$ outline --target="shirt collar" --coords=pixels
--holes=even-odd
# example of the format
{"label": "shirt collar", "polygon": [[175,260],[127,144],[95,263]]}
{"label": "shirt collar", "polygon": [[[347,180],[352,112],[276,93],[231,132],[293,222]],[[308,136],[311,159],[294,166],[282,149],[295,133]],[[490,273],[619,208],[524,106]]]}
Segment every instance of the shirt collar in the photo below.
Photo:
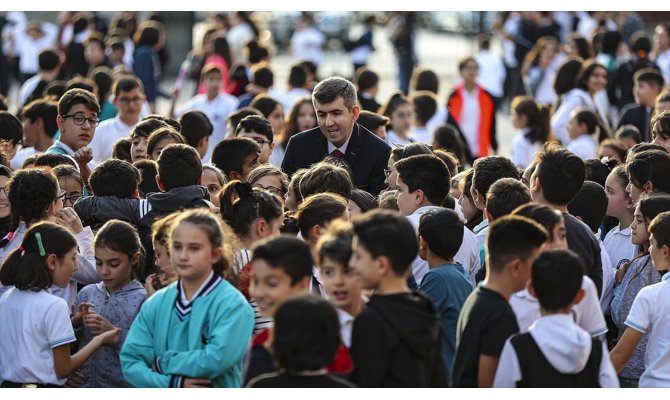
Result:
{"label": "shirt collar", "polygon": [[346,154],[346,151],[350,140],[353,134],[353,130],[352,132],[347,139],[343,145],[339,147],[337,147],[332,143],[329,141],[327,141],[328,147],[328,152],[329,154],[333,152],[333,151],[337,149],[343,153],[341,154]]}
{"label": "shirt collar", "polygon": [[199,297],[208,295],[223,279],[219,276],[214,274],[214,271],[212,271],[205,282],[200,286],[192,297],[190,301],[186,298],[185,292],[183,289],[181,280],[178,281],[177,288],[178,294],[175,302],[175,306],[180,317],[183,317],[189,314],[192,308],[194,301]]}
{"label": "shirt collar", "polygon": [[661,281],[666,281],[670,280],[670,272],[667,272],[662,276]]}
{"label": "shirt collar", "polygon": [[54,146],[58,147],[65,151],[69,156],[74,157],[75,151],[63,142],[59,140],[57,140],[54,142]]}

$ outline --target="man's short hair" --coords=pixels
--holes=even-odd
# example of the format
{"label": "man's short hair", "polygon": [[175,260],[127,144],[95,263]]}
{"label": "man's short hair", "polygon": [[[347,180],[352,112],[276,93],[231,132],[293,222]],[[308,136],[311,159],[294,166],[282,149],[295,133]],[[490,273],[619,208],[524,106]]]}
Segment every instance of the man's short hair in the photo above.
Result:
{"label": "man's short hair", "polygon": [[432,154],[421,154],[402,159],[395,164],[396,169],[400,178],[408,187],[410,193],[415,191],[421,189],[430,203],[434,205],[441,205],[448,194],[450,189],[450,173],[445,163],[439,158]]}
{"label": "man's short hair", "polygon": [[122,198],[132,198],[133,193],[137,190],[140,182],[140,174],[138,169],[126,161],[110,158],[97,165],[91,173],[89,183],[93,192],[97,196],[114,196]]}
{"label": "man's short hair", "polygon": [[463,239],[464,224],[456,212],[452,210],[444,208],[436,208],[428,211],[421,216],[418,232],[420,237],[426,242],[431,252],[446,260],[451,260],[458,251],[461,246]]}
{"label": "man's short hair", "polygon": [[531,197],[528,187],[518,180],[513,178],[502,178],[491,185],[486,196],[486,210],[490,213],[494,220],[510,213],[519,206],[531,202]]}
{"label": "man's short hair", "polygon": [[508,178],[520,179],[519,172],[515,164],[508,157],[494,155],[476,159],[473,165],[473,169],[472,186],[485,198],[491,185],[500,179],[504,178]]}
{"label": "man's short hair", "polygon": [[346,199],[350,199],[353,186],[352,179],[347,171],[343,168],[336,165],[324,162],[320,162],[310,167],[304,174],[300,180],[299,185],[300,197],[305,198],[314,194],[328,192],[338,194]]}
{"label": "man's short hair", "polygon": [[633,79],[636,83],[640,82],[644,82],[652,86],[656,87],[660,90],[663,89],[665,83],[662,74],[657,70],[653,68],[644,68],[635,72]]}
{"label": "man's short hair", "polygon": [[545,200],[554,205],[567,205],[578,193],[585,179],[586,172],[584,163],[582,159],[562,146],[550,144],[545,146],[544,151],[539,153],[536,158],[536,166],[535,173],[542,187],[542,194]]}
{"label": "man's short hair", "polygon": [[581,288],[585,269],[581,258],[574,252],[570,250],[557,249],[542,252],[534,262],[532,268],[532,283],[541,308],[550,312],[558,311],[564,309],[570,305]]}
{"label": "man's short hair", "polygon": [[272,143],[273,141],[273,130],[268,120],[264,117],[256,115],[250,115],[243,118],[239,123],[235,131],[235,136],[238,136],[243,133],[257,133],[263,135]]}
{"label": "man's short hair", "polygon": [[82,104],[91,111],[97,114],[100,112],[100,106],[96,97],[92,92],[83,89],[76,88],[66,91],[60,99],[58,105],[58,112],[60,116],[68,115],[72,107],[79,104]]}
{"label": "man's short hair", "polygon": [[138,88],[141,93],[144,93],[144,89],[142,83],[136,76],[128,74],[124,74],[115,79],[112,89],[114,94],[115,98],[118,98],[122,92],[128,92]]}
{"label": "man's short hair", "polygon": [[355,87],[351,82],[344,78],[340,77],[330,77],[323,80],[316,85],[312,94],[312,98],[313,104],[316,108],[317,103],[322,104],[328,104],[334,102],[339,97],[343,98],[345,107],[350,110],[357,105],[357,92]]}
{"label": "man's short hair", "polygon": [[254,140],[244,137],[235,137],[235,138],[224,140],[215,145],[212,154],[211,160],[212,164],[224,172],[225,176],[229,176],[231,172],[236,172],[241,173],[243,168],[244,163],[249,154],[260,153],[260,146]]}
{"label": "man's short hair", "polygon": [[528,218],[515,215],[506,215],[498,219],[491,223],[488,236],[486,240],[486,255],[487,275],[489,275],[488,270],[494,273],[498,273],[503,272],[506,266],[515,259],[526,260],[547,241],[548,235],[546,229],[536,222]]}
{"label": "man's short hair", "polygon": [[590,229],[593,233],[597,232],[605,217],[608,204],[607,196],[604,188],[600,184],[588,180],[583,183],[582,187],[576,196],[568,205],[568,212],[572,215],[581,219]]}
{"label": "man's short hair", "polygon": [[382,256],[387,257],[392,267],[393,273],[399,277],[405,276],[410,269],[412,262],[418,253],[418,243],[415,230],[407,218],[402,216],[397,212],[386,210],[376,209],[357,217],[353,220],[354,240],[375,258]]}
{"label": "man's short hair", "polygon": [[206,114],[198,110],[189,110],[180,117],[179,122],[182,128],[181,133],[185,137],[187,144],[195,148],[204,137],[211,136],[213,132],[213,126]]}
{"label": "man's short hair", "polygon": [[197,185],[202,175],[202,165],[200,157],[194,148],[185,144],[180,143],[167,145],[162,151],[157,161],[158,167],[158,174],[165,190],[168,191],[174,188]]}
{"label": "man's short hair", "polygon": [[37,121],[37,119],[41,118],[43,122],[44,130],[48,136],[53,138],[58,130],[56,119],[58,114],[58,103],[51,98],[42,98],[31,102],[21,109],[21,118],[29,119],[33,123]]}
{"label": "man's short hair", "polygon": [[290,277],[292,286],[301,280],[312,275],[312,268],[314,264],[311,250],[309,246],[305,241],[293,236],[282,236],[265,239],[257,243],[253,249],[252,261],[261,260],[274,269],[280,269]]}

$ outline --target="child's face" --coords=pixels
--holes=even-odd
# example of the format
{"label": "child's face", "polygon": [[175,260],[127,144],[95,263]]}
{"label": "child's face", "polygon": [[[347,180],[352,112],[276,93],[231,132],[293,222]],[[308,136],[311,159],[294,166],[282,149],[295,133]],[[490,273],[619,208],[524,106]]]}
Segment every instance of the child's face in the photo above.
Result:
{"label": "child's face", "polygon": [[241,137],[245,137],[253,140],[257,142],[261,149],[258,160],[259,164],[267,164],[274,147],[274,144],[269,141],[265,135],[255,132],[243,131],[237,136]]}
{"label": "child's face", "polygon": [[204,86],[209,97],[216,97],[221,90],[223,80],[221,74],[217,72],[209,72],[204,78]]}
{"label": "child's face", "polygon": [[210,200],[216,207],[220,207],[218,196],[219,192],[222,188],[218,178],[215,172],[209,169],[203,169],[203,175],[201,185],[206,187],[210,195]]}
{"label": "child's face", "polygon": [[468,221],[473,219],[479,209],[475,205],[465,194],[462,194],[458,200],[462,210],[464,218]]}
{"label": "child's face", "polygon": [[114,99],[114,105],[118,108],[120,117],[127,121],[138,121],[140,117],[140,113],[145,100],[145,96],[139,88],[134,88],[129,91],[121,91],[118,97]]}
{"label": "child's face", "polygon": [[346,311],[350,309],[361,301],[361,285],[359,277],[350,269],[348,265],[343,265],[337,261],[327,257],[325,257],[320,267],[322,277],[326,291],[329,295],[329,299],[334,306]]}
{"label": "child's face", "polygon": [[374,289],[378,287],[381,281],[382,275],[379,267],[380,262],[379,258],[373,258],[371,254],[362,244],[358,242],[358,238],[354,237],[352,248],[353,249],[352,256],[349,262],[349,266],[354,275],[360,280],[360,284],[363,289]]}
{"label": "child's face", "polygon": [[[66,119],[59,115],[57,118],[57,124],[61,134],[60,140],[73,150],[76,151],[83,147],[88,146],[93,138],[97,124],[91,124],[88,119],[98,119],[97,113],[89,109],[83,104],[76,104],[70,108]],[[75,124],[74,119],[81,116],[87,118],[82,125]]]}
{"label": "child's face", "polygon": [[269,317],[273,317],[277,308],[286,300],[297,295],[307,294],[309,278],[304,278],[292,285],[290,276],[280,267],[272,267],[265,260],[258,259],[253,261],[252,266],[252,277],[249,290],[251,295],[255,298],[260,309],[261,316]]}
{"label": "child's face", "polygon": [[96,271],[103,281],[106,288],[109,293],[113,293],[127,284],[132,278],[132,273],[133,265],[137,264],[141,255],[138,253],[131,257],[127,254],[122,252],[112,250],[106,247],[97,246],[95,250]]}
{"label": "child's face", "polygon": [[642,105],[649,107],[654,106],[655,100],[660,91],[658,87],[650,85],[648,82],[638,81],[634,86],[634,93],[636,101]]}
{"label": "child's face", "polygon": [[22,122],[23,134],[22,141],[24,146],[34,146],[37,142],[39,138],[40,133],[38,125],[43,121],[39,118],[34,121],[36,122],[31,122],[30,118],[22,118]]}
{"label": "child's face", "polygon": [[398,192],[398,196],[397,200],[399,209],[402,215],[406,216],[410,215],[418,208],[416,194],[417,191],[410,192],[408,187],[402,180],[398,174],[396,181],[396,185]]}
{"label": "child's face", "polygon": [[92,42],[85,45],[84,51],[84,55],[87,62],[92,65],[95,66],[103,64],[104,60],[104,55],[105,57],[104,51],[99,43],[95,42]]}
{"label": "child's face", "polygon": [[52,270],[52,276],[53,284],[61,288],[66,288],[68,285],[73,274],[77,269],[77,262],[76,258],[77,248],[75,247],[60,258],[55,256],[55,265]]}
{"label": "child's face", "polygon": [[670,136],[660,134],[656,134],[652,132],[652,143],[659,145],[663,147],[669,152],[670,152]]}
{"label": "child's face", "polygon": [[178,275],[175,269],[172,265],[168,251],[168,247],[163,245],[157,241],[153,241],[153,245],[155,257],[154,264],[157,268],[158,276],[160,282],[162,286],[166,286],[172,282],[176,281],[178,279]]}
{"label": "child's face", "polygon": [[284,126],[284,120],[283,107],[278,104],[275,108],[266,118],[272,127],[274,135],[278,135],[283,132]]}
{"label": "child's face", "polygon": [[241,173],[240,180],[246,180],[246,179],[253,169],[255,169],[259,164],[259,153],[251,153],[246,156],[243,164],[242,165],[242,169]]}
{"label": "child's face", "polygon": [[5,218],[9,216],[11,212],[9,201],[7,195],[9,178],[5,176],[0,176],[0,218]]}
{"label": "child's face", "polygon": [[623,137],[618,139],[625,145],[626,149],[629,149],[633,147],[637,144],[633,138],[629,137]]}
{"label": "child's face", "polygon": [[587,89],[589,93],[593,94],[599,91],[604,89],[607,85],[608,81],[607,70],[601,67],[596,67],[593,71],[591,75],[587,79]]}
{"label": "child's face", "polygon": [[255,182],[253,186],[269,192],[275,196],[279,200],[282,205],[284,204],[284,194],[282,190],[282,183],[280,179],[277,175],[265,175],[260,178]]}
{"label": "child's face", "polygon": [[295,211],[297,208],[298,204],[297,203],[297,199],[294,190],[290,186],[285,196],[285,201],[284,205],[287,209],[291,211]]}
{"label": "child's face", "polygon": [[66,192],[65,198],[63,202],[64,207],[72,207],[75,202],[82,196],[83,190],[82,185],[76,180],[72,178],[66,177],[58,178],[60,188]]}
{"label": "child's face", "polygon": [[147,138],[136,135],[132,138],[131,143],[131,158],[132,162],[136,162],[136,161],[148,158],[147,151]]}
{"label": "child's face", "polygon": [[515,129],[522,129],[526,127],[527,123],[527,119],[525,116],[518,113],[514,110],[511,111],[512,123]]}
{"label": "child's face", "polygon": [[565,225],[563,220],[561,220],[557,223],[556,223],[552,229],[551,236],[547,241],[543,247],[543,250],[562,249],[568,249],[567,241],[566,236],[566,230]]}
{"label": "child's face", "polygon": [[[151,155],[151,159],[155,161],[157,161],[163,149],[169,145],[172,144],[178,143],[175,139],[171,138],[166,138],[157,142],[157,143]],[[131,145],[131,152],[132,150],[132,143]]]}
{"label": "child's face", "polygon": [[397,107],[391,114],[390,119],[390,124],[394,132],[400,135],[404,135],[410,131],[413,121],[413,117],[414,113],[411,105],[403,103]]}
{"label": "child's face", "polygon": [[222,249],[213,247],[207,234],[196,225],[186,222],[182,222],[173,230],[172,235],[170,253],[171,262],[182,280],[200,284],[207,278],[212,271],[212,265],[219,261],[222,255]]}
{"label": "child's face", "polygon": [[459,72],[461,77],[465,83],[474,83],[478,75],[479,69],[478,65],[474,62],[467,62],[462,68]]}
{"label": "child's face", "polygon": [[631,179],[625,189],[625,190],[629,195],[633,204],[637,203],[640,197],[645,191],[644,189],[639,187],[634,184],[633,183]]}
{"label": "child's face", "polygon": [[633,223],[632,221],[631,226],[632,230],[631,237],[632,244],[644,246],[649,242],[649,235],[647,229],[647,225],[645,217],[642,214],[640,210],[639,204],[635,207]]}
{"label": "child's face", "polygon": [[629,197],[621,183],[620,178],[614,173],[610,173],[607,178],[605,184],[605,190],[608,201],[606,215],[617,218],[629,212],[629,205],[631,201]]}
{"label": "child's face", "polygon": [[317,126],[317,122],[313,105],[306,102],[301,105],[299,109],[297,118],[297,122],[298,132],[306,130],[311,129]]}
{"label": "child's face", "polygon": [[569,120],[567,126],[567,128],[570,139],[574,139],[585,133],[585,129],[584,124],[580,124],[573,115]]}
{"label": "child's face", "polygon": [[395,162],[390,155],[387,164],[387,171],[385,171],[386,175],[385,183],[389,190],[396,190],[397,188],[396,180],[397,176],[397,171],[394,166]]}
{"label": "child's face", "polygon": [[670,263],[667,257],[669,249],[668,246],[663,246],[659,248],[656,239],[652,233],[650,236],[650,244],[649,249],[650,257],[652,261],[654,268],[659,271],[667,271],[670,267]]}

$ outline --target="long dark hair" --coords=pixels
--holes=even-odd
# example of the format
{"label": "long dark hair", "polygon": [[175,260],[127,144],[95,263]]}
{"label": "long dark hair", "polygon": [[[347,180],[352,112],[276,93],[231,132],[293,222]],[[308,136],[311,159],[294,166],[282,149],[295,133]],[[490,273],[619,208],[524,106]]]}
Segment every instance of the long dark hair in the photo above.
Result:
{"label": "long dark hair", "polygon": [[221,192],[220,197],[220,211],[224,221],[230,225],[239,237],[246,237],[253,222],[258,219],[262,218],[269,223],[283,215],[282,206],[277,197],[263,190],[257,188],[253,188],[250,183],[235,180],[228,183]]}
{"label": "long dark hair", "polygon": [[541,104],[537,103],[529,96],[518,96],[513,99],[511,106],[518,115],[526,117],[528,132],[525,136],[529,139],[531,143],[538,143],[542,144],[548,141],[551,135],[550,126],[549,109]]}
{"label": "long dark hair", "polygon": [[137,252],[141,255],[138,261],[132,267],[132,275],[134,279],[139,276],[144,265],[145,251],[141,243],[137,230],[133,226],[126,222],[118,220],[108,220],[97,233],[95,238],[94,245],[95,249],[100,247],[125,254],[131,259]]}

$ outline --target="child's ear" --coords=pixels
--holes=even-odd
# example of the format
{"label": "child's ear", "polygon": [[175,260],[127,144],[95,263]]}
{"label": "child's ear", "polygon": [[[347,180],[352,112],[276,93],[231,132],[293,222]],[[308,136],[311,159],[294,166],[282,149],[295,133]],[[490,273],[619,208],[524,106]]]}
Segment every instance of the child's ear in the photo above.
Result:
{"label": "child's ear", "polygon": [[531,178],[531,191],[533,192],[537,192],[541,191],[542,187],[542,186],[539,180],[539,177],[536,176],[533,180],[533,178]]}
{"label": "child's ear", "polygon": [[269,230],[269,225],[265,219],[263,218],[259,218],[254,225],[255,232],[258,236],[262,238],[265,237],[266,232]]}
{"label": "child's ear", "polygon": [[415,200],[415,205],[419,205],[422,204],[425,197],[423,190],[419,189],[418,189],[413,193]]}
{"label": "child's ear", "polygon": [[320,225],[316,224],[309,229],[309,236],[308,238],[310,242],[316,243],[319,239],[322,233],[322,231],[321,233],[322,228]]}
{"label": "child's ear", "polygon": [[420,257],[421,258],[425,260],[428,258],[428,252],[429,248],[425,240],[420,236],[419,237],[419,253],[418,253]]}
{"label": "child's ear", "polygon": [[381,256],[377,257],[376,261],[378,261],[378,266],[377,266],[380,276],[383,276],[388,275],[393,273],[392,269],[392,265],[389,258],[383,255],[379,255]]}
{"label": "child's ear", "polygon": [[586,291],[585,293],[584,289],[579,289],[572,302],[573,305],[577,305],[578,304],[583,300],[586,295]]}
{"label": "child's ear", "polygon": [[58,258],[57,258],[56,254],[48,254],[46,260],[47,262],[47,266],[51,272],[56,270]]}
{"label": "child's ear", "polygon": [[223,248],[219,247],[214,247],[212,250],[212,263],[215,263],[219,261],[223,255]]}
{"label": "child's ear", "polygon": [[61,115],[57,115],[56,121],[57,123],[58,129],[62,132],[63,130],[64,120]]}
{"label": "child's ear", "polygon": [[517,258],[509,262],[506,267],[507,271],[509,272],[511,276],[516,277],[519,275],[519,272],[522,267],[522,260],[521,260]]}
{"label": "child's ear", "polygon": [[166,191],[160,179],[160,176],[157,174],[155,178],[156,183],[159,189],[163,192],[165,192]]}
{"label": "child's ear", "polygon": [[135,188],[131,195],[131,198],[134,199],[139,199],[140,197],[140,195],[139,188]]}
{"label": "child's ear", "polygon": [[137,252],[131,257],[130,262],[131,266],[132,266],[136,265],[139,261],[141,257],[141,253],[139,252]]}
{"label": "child's ear", "polygon": [[644,183],[643,188],[646,193],[650,193],[654,190],[654,186],[652,182],[650,181],[646,181],[648,182]]}
{"label": "child's ear", "polygon": [[242,180],[242,176],[239,172],[235,171],[231,171],[228,176],[229,180],[229,181],[236,180]]}
{"label": "child's ear", "polygon": [[485,207],[483,211],[485,217],[489,222],[490,223],[494,221],[494,219],[493,217],[486,207]]}

